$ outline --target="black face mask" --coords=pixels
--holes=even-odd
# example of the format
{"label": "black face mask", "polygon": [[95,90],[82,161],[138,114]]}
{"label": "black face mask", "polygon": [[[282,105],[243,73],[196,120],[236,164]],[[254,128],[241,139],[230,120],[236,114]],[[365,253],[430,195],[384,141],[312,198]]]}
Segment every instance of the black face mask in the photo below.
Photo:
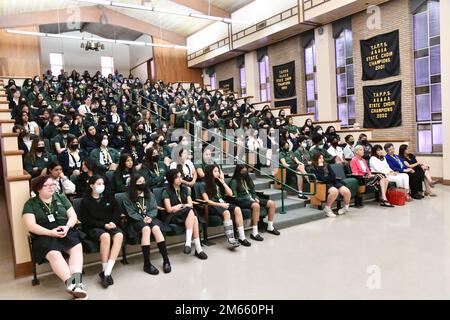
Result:
{"label": "black face mask", "polygon": [[142,128],[143,129],[140,128],[136,130],[138,131],[136,132],[140,133],[144,133],[144,129]]}
{"label": "black face mask", "polygon": [[119,136],[123,136],[124,134],[124,132],[122,131],[118,131],[117,134]]}
{"label": "black face mask", "polygon": [[61,133],[65,134],[69,133],[69,130],[65,129],[61,131],[63,132]]}
{"label": "black face mask", "polygon": [[159,143],[160,146],[164,146],[165,144],[164,140],[161,140]]}
{"label": "black face mask", "polygon": [[152,157],[153,161],[154,162],[158,162],[160,158],[160,156],[159,155],[155,155]]}
{"label": "black face mask", "polygon": [[77,150],[79,146],[79,144],[74,144],[69,148],[72,150]]}
{"label": "black face mask", "polygon": [[130,145],[132,146],[136,146],[135,147],[138,145],[138,141],[136,140],[132,140],[131,142],[130,140]]}
{"label": "black face mask", "polygon": [[41,153],[45,152],[45,147],[38,147],[37,146],[36,151]]}
{"label": "black face mask", "polygon": [[146,183],[142,184],[138,184],[136,185],[136,189],[139,191],[144,191],[148,188],[147,187]]}

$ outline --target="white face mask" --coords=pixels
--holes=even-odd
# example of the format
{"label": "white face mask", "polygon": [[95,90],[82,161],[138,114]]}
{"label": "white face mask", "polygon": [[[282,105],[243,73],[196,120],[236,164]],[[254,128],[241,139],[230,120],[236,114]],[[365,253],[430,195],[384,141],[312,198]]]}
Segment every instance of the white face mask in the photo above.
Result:
{"label": "white face mask", "polygon": [[108,145],[108,141],[109,140],[106,139],[102,140],[102,144],[101,142],[102,146],[107,147]]}
{"label": "white face mask", "polygon": [[101,194],[103,193],[105,189],[105,185],[99,185],[101,186],[97,186],[95,187],[95,191],[97,194]]}
{"label": "white face mask", "polygon": [[181,144],[185,146],[188,145],[188,141],[184,140],[183,141],[182,139]]}

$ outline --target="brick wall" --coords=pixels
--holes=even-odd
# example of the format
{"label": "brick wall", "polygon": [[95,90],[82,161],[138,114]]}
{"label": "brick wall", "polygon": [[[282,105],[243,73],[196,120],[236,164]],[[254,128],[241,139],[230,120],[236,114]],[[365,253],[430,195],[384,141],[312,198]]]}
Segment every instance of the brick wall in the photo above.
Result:
{"label": "brick wall", "polygon": [[241,92],[240,85],[240,76],[238,66],[237,68],[236,58],[231,59],[218,64],[215,66],[216,76],[216,87],[219,88],[219,81],[227,80],[228,79],[233,78],[233,84],[235,93],[236,92]]}
{"label": "brick wall", "polygon": [[295,72],[297,107],[297,113],[306,113],[305,100],[305,81],[303,57],[304,53],[301,47],[300,36],[295,36],[275,44],[268,46],[268,51],[270,71],[271,97],[273,101],[286,100],[293,99],[294,97],[283,99],[274,99],[273,72],[273,66],[284,64],[294,60],[295,62]]}
{"label": "brick wall", "polygon": [[[402,126],[388,129],[377,129],[373,131],[373,139],[395,138],[410,139],[410,145],[415,151],[416,147],[416,129],[414,71],[413,36],[413,29],[412,16],[409,12],[409,0],[394,0],[381,5],[381,30],[369,30],[366,23],[369,16],[365,11],[352,16],[353,45],[354,57],[355,92],[356,102],[356,114],[357,122],[363,125],[363,86],[384,84],[400,80],[402,80]],[[362,81],[362,68],[361,63],[360,40],[370,38],[377,35],[393,31],[399,29],[401,69],[399,76],[391,77],[379,80],[369,81]]]}

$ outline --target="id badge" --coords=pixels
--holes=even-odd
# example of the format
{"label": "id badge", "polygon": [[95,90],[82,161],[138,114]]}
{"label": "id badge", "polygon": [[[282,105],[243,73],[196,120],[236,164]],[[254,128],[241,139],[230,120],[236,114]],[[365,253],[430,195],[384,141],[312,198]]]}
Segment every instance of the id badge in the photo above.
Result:
{"label": "id badge", "polygon": [[221,197],[219,200],[220,203],[225,203],[225,202]]}
{"label": "id badge", "polygon": [[49,222],[55,222],[55,218],[53,214],[49,214],[51,215],[48,215],[48,218]]}

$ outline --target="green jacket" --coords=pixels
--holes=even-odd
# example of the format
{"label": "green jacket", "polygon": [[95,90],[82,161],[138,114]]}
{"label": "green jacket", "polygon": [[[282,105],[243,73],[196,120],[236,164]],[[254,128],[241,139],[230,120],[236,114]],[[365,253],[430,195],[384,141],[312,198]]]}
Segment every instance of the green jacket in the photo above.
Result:
{"label": "green jacket", "polygon": [[142,166],[139,172],[145,179],[149,187],[152,188],[160,186],[164,183],[166,174],[168,170],[168,168],[163,161],[158,161],[158,170],[154,171],[149,168],[145,165],[142,165]]}
{"label": "green jacket", "polygon": [[130,179],[135,170],[133,169],[129,171],[122,171],[116,170],[114,173],[114,178],[115,190],[118,194],[119,193],[127,192],[129,188]]}
{"label": "green jacket", "polygon": [[156,217],[158,212],[156,199],[152,193],[150,193],[150,199],[144,199],[144,204],[143,208],[146,209],[142,212],[137,203],[132,202],[128,195],[124,197],[123,204],[127,217],[135,221],[141,221],[147,216],[154,218]]}
{"label": "green jacket", "polygon": [[281,151],[279,154],[279,158],[281,163],[281,159],[285,159],[286,163],[289,165],[295,165],[296,163],[293,157],[296,157],[294,152],[290,151]]}
{"label": "green jacket", "polygon": [[[55,156],[49,153],[43,153],[41,157],[36,157],[35,161],[33,164],[30,154],[27,154],[24,159],[24,168],[32,177],[32,178],[36,177],[40,175],[42,170],[47,167],[48,163],[49,163],[56,160]],[[38,169],[37,171],[33,171],[34,166],[35,167],[39,168]]]}
{"label": "green jacket", "polygon": [[[91,152],[90,157],[93,161],[94,160],[98,168],[103,171],[107,171],[108,169],[106,166],[100,163],[100,148],[96,148]],[[113,148],[108,147],[107,149],[111,157],[113,163],[118,163],[120,156],[119,152]]]}
{"label": "green jacket", "polygon": [[317,147],[313,147],[309,150],[310,158],[313,159],[314,155],[318,153],[319,153],[323,154],[324,158],[327,163],[333,163],[333,161],[334,157],[326,150],[322,148]]}
{"label": "green jacket", "polygon": [[245,185],[245,184],[244,180],[240,187],[239,188],[236,179],[232,179],[234,180],[231,180],[229,185],[233,192],[233,195],[237,201],[241,200],[256,199],[257,199],[257,196],[255,191],[253,182],[250,179],[250,185]]}
{"label": "green jacket", "polygon": [[306,150],[304,148],[303,153],[300,146],[294,153],[295,157],[305,165],[305,166],[308,165],[308,161],[310,161],[310,153]]}

